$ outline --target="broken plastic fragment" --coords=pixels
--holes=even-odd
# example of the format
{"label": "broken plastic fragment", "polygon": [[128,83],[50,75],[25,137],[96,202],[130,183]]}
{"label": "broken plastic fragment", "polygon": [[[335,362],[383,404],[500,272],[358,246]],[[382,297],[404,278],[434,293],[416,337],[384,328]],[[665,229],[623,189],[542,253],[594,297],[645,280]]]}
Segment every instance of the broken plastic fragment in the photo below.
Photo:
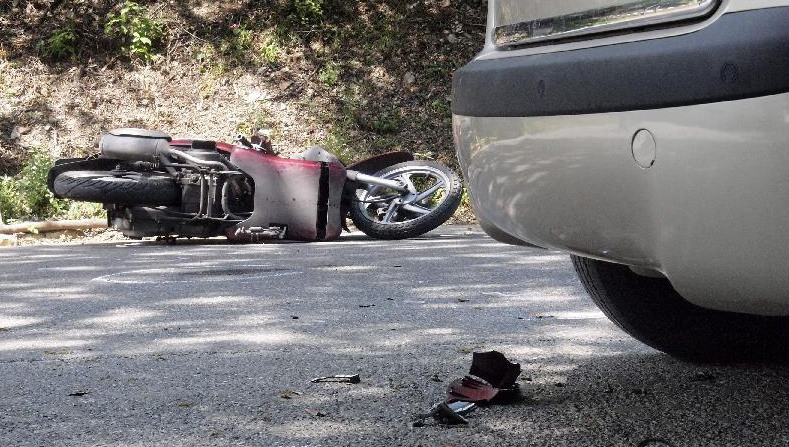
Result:
{"label": "broken plastic fragment", "polygon": [[469,376],[463,378],[454,380],[448,387],[447,396],[447,401],[457,401],[486,402],[491,400],[498,394],[499,389],[493,387],[487,382],[475,377]]}
{"label": "broken plastic fragment", "polygon": [[488,352],[473,352],[472,366],[468,374],[481,378],[495,388],[511,388],[522,371],[520,365],[509,361],[501,352],[494,351]]}
{"label": "broken plastic fragment", "polygon": [[514,400],[519,396],[519,387],[515,382],[521,371],[520,365],[509,361],[504,355],[496,351],[473,353],[472,365],[469,374],[463,378],[451,382],[447,391],[447,402],[459,400],[482,403],[491,403],[494,399],[498,402],[502,403]]}
{"label": "broken plastic fragment", "polygon": [[346,383],[357,384],[361,382],[359,373],[354,375],[337,375],[315,378],[310,381],[313,383],[331,382]]}
{"label": "broken plastic fragment", "polygon": [[415,427],[422,427],[428,425],[425,420],[432,417],[436,424],[445,425],[467,425],[468,421],[463,416],[476,409],[476,404],[470,402],[458,401],[451,403],[443,402],[434,406],[428,413],[419,415],[412,425]]}

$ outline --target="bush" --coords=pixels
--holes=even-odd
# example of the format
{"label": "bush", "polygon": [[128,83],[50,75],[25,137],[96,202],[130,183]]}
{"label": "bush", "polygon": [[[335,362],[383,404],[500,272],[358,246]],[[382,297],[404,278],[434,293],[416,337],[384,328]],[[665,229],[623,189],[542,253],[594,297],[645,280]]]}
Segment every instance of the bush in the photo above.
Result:
{"label": "bush", "polygon": [[56,199],[47,187],[47,175],[49,170],[54,164],[53,160],[44,150],[33,150],[29,160],[20,173],[15,176],[0,176],[0,211],[4,220],[42,219],[58,217],[71,218],[95,217],[102,214],[102,206],[98,204],[79,203]]}
{"label": "bush", "polygon": [[224,56],[232,58],[243,64],[253,63],[275,66],[278,62],[282,51],[277,38],[271,31],[257,32],[250,28],[248,23],[231,25],[232,35],[230,39],[225,40],[220,44],[219,49]]}
{"label": "bush", "polygon": [[73,26],[68,26],[54,32],[46,39],[39,41],[36,47],[38,51],[43,57],[53,59],[61,59],[67,56],[73,57],[75,53],[75,49],[76,35]]}
{"label": "bush", "polygon": [[164,29],[163,24],[148,17],[146,9],[140,6],[135,2],[127,0],[122,5],[119,13],[110,13],[105,28],[105,32],[108,36],[121,38],[123,42],[121,48],[122,52],[132,58],[137,58],[145,62],[151,61],[155,55],[154,50],[164,36]]}
{"label": "bush", "polygon": [[332,87],[338,83],[340,77],[341,71],[339,65],[333,62],[328,62],[318,74],[319,79],[324,85],[328,87]]}
{"label": "bush", "polygon": [[306,24],[318,21],[322,18],[324,12],[323,8],[324,0],[293,0],[293,5],[295,8],[296,14],[299,20],[302,24]]}
{"label": "bush", "polygon": [[262,33],[260,42],[258,45],[257,51],[258,59],[269,65],[276,65],[279,61],[282,50],[276,36],[272,32]]}
{"label": "bush", "polygon": [[44,151],[35,150],[31,153],[31,157],[18,176],[12,177],[3,176],[0,182],[0,208],[5,219],[14,219],[26,217],[42,218],[62,212],[68,206],[65,202],[54,198],[53,194],[47,189],[46,182],[48,170],[53,166],[52,160]]}

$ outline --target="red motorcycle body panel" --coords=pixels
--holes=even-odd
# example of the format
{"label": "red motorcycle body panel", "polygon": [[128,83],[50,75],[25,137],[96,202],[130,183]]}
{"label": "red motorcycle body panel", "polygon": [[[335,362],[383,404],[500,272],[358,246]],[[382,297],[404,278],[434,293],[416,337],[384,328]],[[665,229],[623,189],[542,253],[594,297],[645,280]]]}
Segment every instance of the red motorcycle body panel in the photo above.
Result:
{"label": "red motorcycle body panel", "polygon": [[312,241],[326,241],[335,239],[340,236],[342,229],[341,202],[343,189],[346,179],[346,168],[339,163],[325,163],[312,161],[288,159],[250,150],[234,148],[231,152],[230,161],[254,179],[255,186],[254,209],[252,216],[229,230],[227,236],[232,240],[240,242],[254,242],[269,236],[269,228],[286,228],[283,238],[289,240]]}

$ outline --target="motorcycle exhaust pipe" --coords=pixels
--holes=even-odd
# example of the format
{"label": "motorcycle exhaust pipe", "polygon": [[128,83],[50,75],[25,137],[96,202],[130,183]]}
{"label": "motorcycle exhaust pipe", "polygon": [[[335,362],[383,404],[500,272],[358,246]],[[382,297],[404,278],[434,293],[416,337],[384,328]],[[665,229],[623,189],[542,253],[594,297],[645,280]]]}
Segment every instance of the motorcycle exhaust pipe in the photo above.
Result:
{"label": "motorcycle exhaust pipe", "polygon": [[182,160],[193,165],[203,167],[212,167],[219,170],[223,171],[227,169],[227,166],[221,162],[204,160],[194,157],[182,151],[172,149],[168,147],[165,154]]}

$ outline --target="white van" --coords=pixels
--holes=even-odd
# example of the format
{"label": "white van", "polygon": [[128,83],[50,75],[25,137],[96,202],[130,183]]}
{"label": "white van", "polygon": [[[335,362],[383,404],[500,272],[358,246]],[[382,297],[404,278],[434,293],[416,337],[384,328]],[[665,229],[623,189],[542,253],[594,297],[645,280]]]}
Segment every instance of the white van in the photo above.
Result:
{"label": "white van", "polygon": [[490,0],[487,39],[483,52],[454,75],[453,125],[459,159],[469,187],[475,212],[488,233],[501,241],[568,251],[582,282],[599,307],[624,330],[645,343],[676,356],[698,360],[770,360],[789,355],[789,45],[789,0]]}

